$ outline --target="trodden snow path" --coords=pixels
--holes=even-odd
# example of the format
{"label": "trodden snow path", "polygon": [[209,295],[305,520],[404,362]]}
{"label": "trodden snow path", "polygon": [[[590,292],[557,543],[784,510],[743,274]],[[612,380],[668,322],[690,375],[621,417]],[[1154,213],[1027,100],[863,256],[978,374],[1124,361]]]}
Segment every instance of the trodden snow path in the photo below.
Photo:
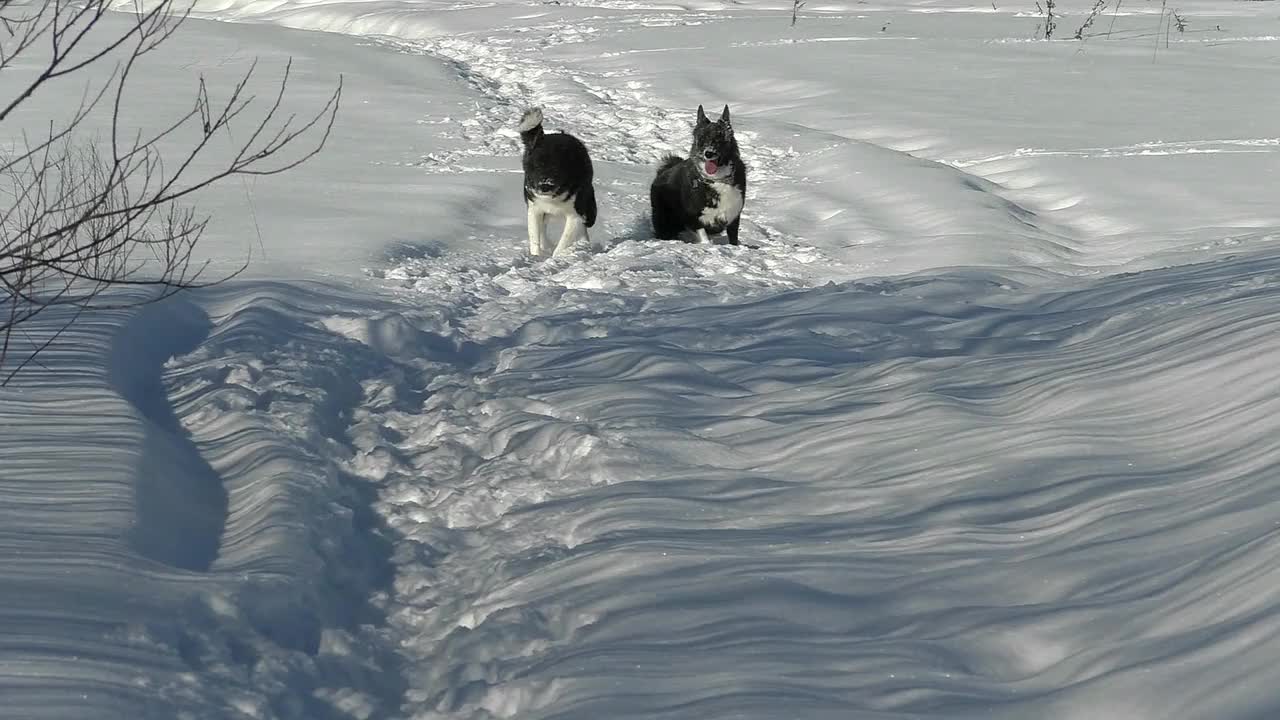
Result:
{"label": "trodden snow path", "polygon": [[351,432],[358,453],[352,470],[385,487],[378,508],[403,538],[390,620],[410,659],[405,714],[417,718],[967,717],[1262,717],[1276,709],[1269,687],[1277,678],[1266,638],[1277,632],[1269,557],[1277,541],[1274,432],[1276,325],[1272,313],[1280,255],[1145,273],[1050,292],[979,272],[777,294],[750,302],[690,307],[686,300],[606,307],[594,302],[456,351],[403,316],[331,320],[328,325],[396,353],[414,370],[368,381]]}
{"label": "trodden snow path", "polygon": [[[783,3],[591,3],[231,2],[199,5],[211,17],[362,35],[374,46],[325,35],[309,62],[335,57],[353,66],[351,112],[378,131],[338,128],[326,173],[291,178],[316,204],[259,208],[332,240],[310,214],[333,204],[348,218],[339,241],[366,252],[332,261],[341,282],[284,277],[235,283],[132,315],[107,315],[78,329],[70,347],[5,395],[2,482],[8,498],[0,619],[27,632],[0,639],[0,713],[17,717],[368,718],[1198,718],[1253,719],[1276,715],[1276,435],[1278,220],[1263,192],[1280,148],[1232,86],[1273,82],[1260,9],[1246,10],[1259,35],[1219,49],[1181,37],[1156,65],[1145,39],[1090,44],[1022,43],[1035,19],[952,1],[819,6],[788,36]],[[646,242],[644,190],[660,153],[683,150],[696,104],[731,103],[752,174],[741,248]],[[533,262],[524,255],[514,121],[532,103],[593,148],[605,214],[595,232],[609,251]],[[1126,114],[1111,120],[1078,80],[1103,65]],[[421,205],[377,206],[378,194],[409,182]],[[1203,89],[1170,114],[1164,90],[1174,79]],[[105,460],[68,472],[56,455],[76,450]],[[278,41],[305,49],[313,36],[292,32]],[[388,212],[406,217],[394,236],[383,234]],[[406,107],[414,81],[431,102]],[[58,421],[26,427],[42,408]],[[1021,92],[990,92],[1012,78]]]}
{"label": "trodden snow path", "polygon": [[[564,130],[591,141],[593,163],[612,167],[598,192],[609,216],[595,232],[607,234],[602,243],[608,247],[621,240],[646,238],[649,232],[645,210],[651,170],[668,152],[687,157],[691,120],[691,108],[674,108],[649,92],[648,83],[627,79],[627,71],[600,71],[555,63],[544,55],[543,48],[579,41],[596,30],[592,24],[577,26],[560,21],[499,27],[466,34],[421,40],[386,39],[387,43],[406,52],[426,54],[446,62],[485,98],[470,117],[439,117],[431,120],[443,136],[460,140],[463,147],[450,153],[427,156],[421,165],[434,172],[462,172],[478,170],[493,159],[511,155],[519,140],[513,122],[527,107],[544,106],[550,128]],[[750,174],[749,181],[754,195],[767,198],[773,189],[789,180],[785,164],[798,156],[794,148],[766,144],[757,132],[738,128],[737,133]],[[795,241],[768,224],[766,213],[758,212],[746,222],[765,240],[795,246]]]}

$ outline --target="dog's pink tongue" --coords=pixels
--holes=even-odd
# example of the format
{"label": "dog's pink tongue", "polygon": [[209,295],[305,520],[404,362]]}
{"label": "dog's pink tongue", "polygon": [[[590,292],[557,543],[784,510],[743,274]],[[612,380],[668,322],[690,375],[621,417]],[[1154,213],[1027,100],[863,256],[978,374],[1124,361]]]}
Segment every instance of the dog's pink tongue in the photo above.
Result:
{"label": "dog's pink tongue", "polygon": [[718,166],[716,162],[708,160],[705,164],[705,172],[709,175],[714,175],[718,170]]}

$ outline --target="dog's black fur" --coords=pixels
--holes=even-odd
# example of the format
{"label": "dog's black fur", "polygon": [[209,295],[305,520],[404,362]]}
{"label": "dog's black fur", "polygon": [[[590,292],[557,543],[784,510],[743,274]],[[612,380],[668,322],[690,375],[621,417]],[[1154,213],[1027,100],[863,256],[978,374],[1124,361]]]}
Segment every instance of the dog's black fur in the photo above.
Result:
{"label": "dog's black fur", "polygon": [[[710,122],[701,104],[698,109],[689,159],[668,155],[660,165],[650,189],[652,223],[655,236],[660,239],[676,239],[685,234],[704,230],[709,237],[726,232],[730,244],[739,245],[738,234],[742,206],[745,202],[747,184],[745,166],[742,161],[730,121],[729,108],[726,104],[719,120]],[[714,161],[718,167],[717,177],[709,177],[705,170],[707,161]],[[730,202],[734,197],[741,198],[740,202]],[[732,196],[734,190],[741,195]]]}
{"label": "dog's black fur", "polygon": [[[593,186],[593,167],[587,147],[575,137],[565,132],[545,133],[543,129],[541,110],[531,110],[525,114],[520,133],[524,150],[522,158],[524,177],[523,191],[526,204],[532,203],[537,195],[566,196],[573,199],[573,207],[588,229],[595,224],[598,211]],[[525,127],[534,120],[537,122],[531,127]]]}

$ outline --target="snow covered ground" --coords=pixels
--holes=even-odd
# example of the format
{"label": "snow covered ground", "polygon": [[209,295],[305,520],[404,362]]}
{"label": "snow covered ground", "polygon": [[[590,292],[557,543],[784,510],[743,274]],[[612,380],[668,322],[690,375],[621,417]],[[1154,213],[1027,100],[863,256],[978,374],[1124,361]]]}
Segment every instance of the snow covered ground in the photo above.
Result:
{"label": "snow covered ground", "polygon": [[[222,264],[256,258],[246,278],[139,310],[90,316],[0,396],[0,717],[29,719],[862,718],[1259,719],[1280,716],[1280,314],[1280,77],[1280,10],[1274,3],[1203,0],[1180,4],[1188,32],[1164,31],[1157,2],[1130,0],[1092,26],[1109,37],[1034,43],[1035,7],[946,1],[810,2],[792,29],[789,4],[773,1],[201,0],[194,18],[151,64],[132,121],[146,124],[183,109],[197,73],[230,80],[256,55],[267,69],[295,57],[294,106],[313,108],[345,74],[344,109],[326,152],[292,174],[220,187],[201,203],[216,214],[204,249]],[[648,241],[645,190],[657,157],[684,148],[697,104],[730,104],[752,178],[741,249]],[[526,257],[515,122],[534,103],[593,150],[605,251],[536,262]],[[80,97],[72,86],[33,105],[28,123]],[[1069,39],[1088,4],[1064,1],[1058,35]],[[58,317],[30,329],[36,343]]]}

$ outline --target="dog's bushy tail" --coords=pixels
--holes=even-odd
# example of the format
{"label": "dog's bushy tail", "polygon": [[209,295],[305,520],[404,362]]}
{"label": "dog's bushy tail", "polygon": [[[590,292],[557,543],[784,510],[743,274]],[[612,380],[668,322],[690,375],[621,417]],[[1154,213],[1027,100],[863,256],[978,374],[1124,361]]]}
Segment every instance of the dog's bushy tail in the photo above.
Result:
{"label": "dog's bushy tail", "polygon": [[524,112],[518,128],[523,145],[527,148],[533,147],[544,134],[543,127],[543,114],[541,108],[532,108]]}
{"label": "dog's bushy tail", "polygon": [[684,158],[673,154],[669,154],[664,156],[658,167],[658,173],[664,172],[684,162]]}

